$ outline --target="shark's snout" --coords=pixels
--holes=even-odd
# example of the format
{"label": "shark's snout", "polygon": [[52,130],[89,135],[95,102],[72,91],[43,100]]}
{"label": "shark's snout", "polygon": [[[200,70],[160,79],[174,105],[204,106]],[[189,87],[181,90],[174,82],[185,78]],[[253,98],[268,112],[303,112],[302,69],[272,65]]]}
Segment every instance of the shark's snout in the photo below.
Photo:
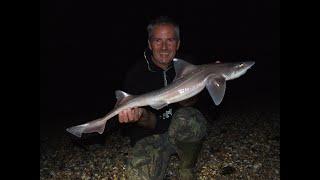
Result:
{"label": "shark's snout", "polygon": [[255,63],[255,61],[249,61],[244,63],[247,65],[248,69],[252,67]]}

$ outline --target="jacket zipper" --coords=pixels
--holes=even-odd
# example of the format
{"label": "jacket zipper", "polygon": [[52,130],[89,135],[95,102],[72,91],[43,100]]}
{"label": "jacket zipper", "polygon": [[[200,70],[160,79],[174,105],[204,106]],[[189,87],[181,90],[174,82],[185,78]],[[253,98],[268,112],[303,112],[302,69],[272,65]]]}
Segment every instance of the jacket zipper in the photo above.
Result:
{"label": "jacket zipper", "polygon": [[166,88],[167,84],[166,71],[163,71],[164,85]]}

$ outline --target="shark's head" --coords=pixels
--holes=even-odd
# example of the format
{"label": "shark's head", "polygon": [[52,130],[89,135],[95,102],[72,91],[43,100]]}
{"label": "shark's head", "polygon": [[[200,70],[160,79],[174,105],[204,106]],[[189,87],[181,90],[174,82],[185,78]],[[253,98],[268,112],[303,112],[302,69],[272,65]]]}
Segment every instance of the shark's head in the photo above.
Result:
{"label": "shark's head", "polygon": [[224,75],[226,79],[227,80],[231,80],[237,78],[246,73],[247,70],[255,64],[255,62],[253,61],[248,61],[246,62],[242,62],[232,63],[228,64],[229,68],[229,71],[225,71]]}

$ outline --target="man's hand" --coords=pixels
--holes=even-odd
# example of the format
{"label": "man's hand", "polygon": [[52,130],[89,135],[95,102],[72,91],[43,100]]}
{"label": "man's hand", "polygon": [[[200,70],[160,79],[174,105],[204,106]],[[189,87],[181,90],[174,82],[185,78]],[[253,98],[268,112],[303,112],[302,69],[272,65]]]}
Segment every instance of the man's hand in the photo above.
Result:
{"label": "man's hand", "polygon": [[128,123],[137,122],[137,124],[147,128],[151,128],[152,129],[155,127],[156,123],[156,117],[153,113],[146,110],[147,109],[141,108],[135,107],[135,108],[123,110],[123,111],[119,113],[119,122],[122,123]]}
{"label": "man's hand", "polygon": [[147,111],[146,110],[142,108],[139,108],[135,107],[137,108],[128,109],[124,110],[119,113],[119,122],[121,123],[125,123],[134,122],[138,121],[141,117],[143,113],[143,111]]}

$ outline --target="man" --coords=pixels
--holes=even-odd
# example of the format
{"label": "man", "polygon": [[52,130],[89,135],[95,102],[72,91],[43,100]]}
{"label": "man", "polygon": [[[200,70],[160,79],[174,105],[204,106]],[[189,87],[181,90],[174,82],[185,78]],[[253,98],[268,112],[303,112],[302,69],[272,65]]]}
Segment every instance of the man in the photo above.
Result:
{"label": "man", "polygon": [[[171,104],[159,110],[152,109],[151,107],[144,107],[128,109],[119,113],[119,121],[124,126],[123,130],[131,139],[132,150],[129,154],[126,170],[126,175],[128,179],[163,179],[168,164],[169,156],[172,154],[177,153],[181,161],[179,169],[179,179],[195,179],[194,168],[206,131],[206,121],[203,115],[196,109],[193,106],[198,98],[191,98],[182,102]],[[173,67],[173,60],[180,46],[179,26],[167,17],[161,17],[151,22],[147,27],[148,33],[148,43],[149,53],[145,52],[145,59],[138,62],[128,73],[125,80],[123,90],[131,94],[141,94],[162,88],[172,82],[175,75],[175,71]]]}

